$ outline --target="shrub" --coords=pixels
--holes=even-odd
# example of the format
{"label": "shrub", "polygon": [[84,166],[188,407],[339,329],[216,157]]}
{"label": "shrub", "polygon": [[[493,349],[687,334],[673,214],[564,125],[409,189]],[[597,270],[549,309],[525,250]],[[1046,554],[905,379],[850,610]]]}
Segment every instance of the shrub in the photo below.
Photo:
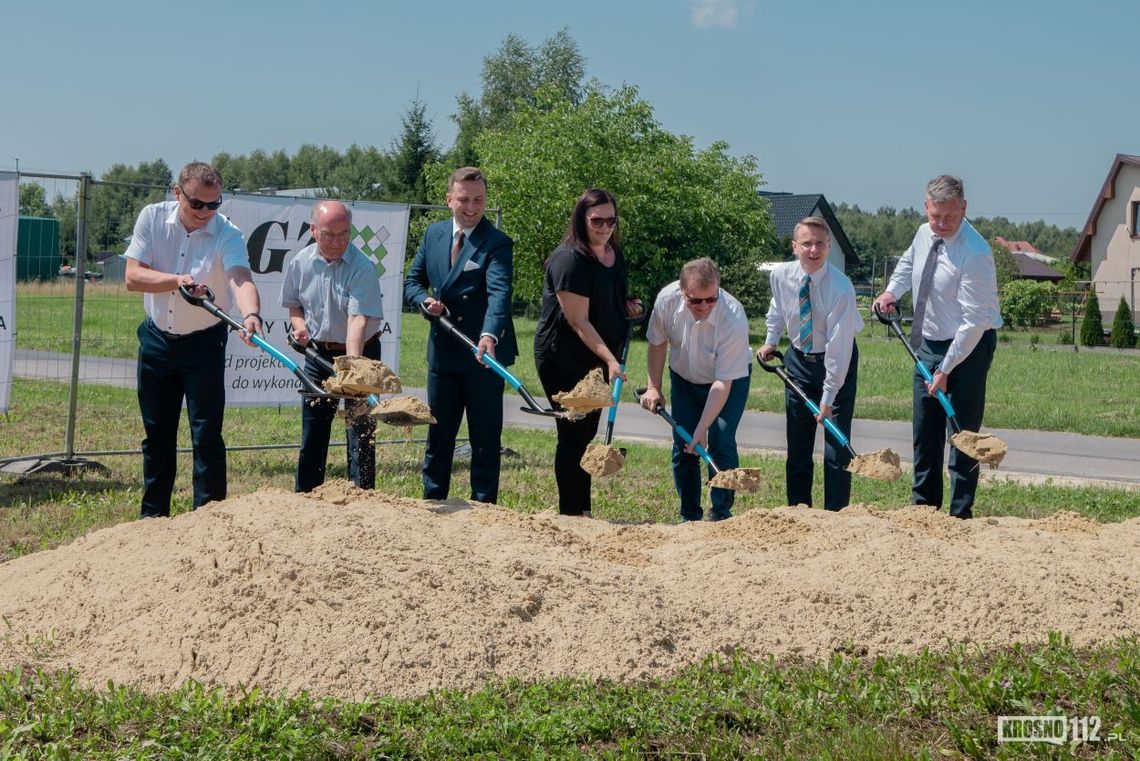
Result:
{"label": "shrub", "polygon": [[1099,306],[1099,301],[1095,291],[1090,291],[1086,301],[1084,315],[1082,320],[1080,338],[1082,346],[1104,346],[1103,324]]}
{"label": "shrub", "polygon": [[1056,295],[1056,288],[1050,283],[1027,280],[1015,280],[1006,284],[1001,290],[1000,307],[1003,321],[1013,327],[1032,327],[1040,322],[1051,311]]}
{"label": "shrub", "polygon": [[1073,344],[1073,334],[1069,331],[1062,331],[1058,336],[1058,344],[1065,345],[1069,345]]}
{"label": "shrub", "polygon": [[1109,340],[1109,345],[1115,348],[1132,348],[1135,343],[1134,332],[1134,325],[1131,312],[1126,301],[1122,295],[1114,317],[1112,328]]}

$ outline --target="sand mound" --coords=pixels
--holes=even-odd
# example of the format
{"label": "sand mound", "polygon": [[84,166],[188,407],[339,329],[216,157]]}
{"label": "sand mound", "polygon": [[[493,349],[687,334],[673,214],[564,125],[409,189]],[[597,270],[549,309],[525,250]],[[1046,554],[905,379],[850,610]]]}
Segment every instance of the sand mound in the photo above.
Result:
{"label": "sand mound", "polygon": [[981,463],[989,464],[993,469],[999,465],[1008,451],[1008,447],[1004,442],[994,435],[969,431],[962,431],[951,436],[951,442],[953,446]]}
{"label": "sand mound", "polygon": [[612,406],[612,393],[609,386],[605,383],[601,368],[594,368],[569,391],[554,394],[551,398],[567,410],[579,412],[590,412]]}
{"label": "sand mound", "polygon": [[580,462],[581,468],[595,477],[603,477],[611,475],[619,471],[624,463],[625,458],[617,448],[598,443],[592,442],[588,446]]}
{"label": "sand mound", "polygon": [[324,381],[324,387],[330,394],[347,395],[388,394],[401,392],[401,383],[399,377],[383,362],[359,356],[336,356],[332,362],[337,373]]}
{"label": "sand mound", "polygon": [[851,461],[846,469],[853,474],[878,480],[896,481],[901,476],[900,459],[898,454],[889,449],[882,449],[856,456]]}
{"label": "sand mound", "polygon": [[1140,630],[1140,519],[1098,527],[1098,532],[1065,529],[1088,521],[1063,514],[1039,521],[1010,518],[959,521],[924,507],[882,510],[855,505],[836,514],[799,507],[756,509],[718,523],[620,525],[547,513],[531,515],[460,500],[433,505],[331,483],[309,496],[267,490],[211,505],[176,518],[136,521],[96,532],[63,547],[0,564],[0,607],[6,631],[0,642],[0,666],[74,667],[85,684],[101,687],[109,680],[164,691],[188,679],[235,689],[241,686],[358,699],[367,694],[416,695],[434,688],[476,689],[491,678],[577,675],[624,680],[666,677],[716,651],[820,657],[852,645],[871,655],[945,647],[948,640],[993,643],[1042,640],[1050,629],[1066,632],[1080,648]]}

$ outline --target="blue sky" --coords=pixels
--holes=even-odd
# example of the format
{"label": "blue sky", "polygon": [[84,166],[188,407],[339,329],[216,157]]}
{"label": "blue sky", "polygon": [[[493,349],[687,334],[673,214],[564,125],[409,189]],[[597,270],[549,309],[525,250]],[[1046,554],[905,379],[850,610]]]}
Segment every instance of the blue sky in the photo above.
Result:
{"label": "blue sky", "polygon": [[172,168],[222,151],[293,150],[303,144],[390,146],[405,108],[417,96],[426,103],[442,146],[451,145],[456,94],[479,92],[481,61],[511,32],[536,45],[566,26],[587,60],[587,74],[609,85],[635,84],[667,130],[692,136],[699,148],[724,139],[734,155],[756,155],[770,191],[817,192],[867,208],[920,206],[926,179],[944,171],[964,177],[972,214],[1081,227],[1116,152],[1140,153],[1140,3],[1135,0],[906,2],[898,1],[640,0],[570,3],[511,0],[472,2],[345,2],[323,6],[343,11],[335,17],[313,2],[22,2],[4,9],[0,48],[0,169],[49,172],[104,171],[113,164],[165,159]]}

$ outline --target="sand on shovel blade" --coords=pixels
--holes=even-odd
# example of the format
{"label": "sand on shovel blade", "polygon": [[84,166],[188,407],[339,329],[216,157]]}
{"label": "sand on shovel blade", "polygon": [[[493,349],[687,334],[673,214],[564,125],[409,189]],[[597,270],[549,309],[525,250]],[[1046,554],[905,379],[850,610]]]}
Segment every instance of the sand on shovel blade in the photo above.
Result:
{"label": "sand on shovel blade", "polygon": [[877,480],[892,481],[898,480],[901,476],[900,459],[899,455],[888,448],[859,455],[852,459],[846,469],[849,473]]}
{"label": "sand on shovel blade", "polygon": [[736,468],[719,471],[710,481],[709,486],[738,491],[754,491],[760,486],[760,468]]}
{"label": "sand on shovel blade", "polygon": [[1001,440],[992,434],[969,431],[962,431],[953,435],[950,440],[953,446],[979,462],[986,464],[995,469],[1001,462],[1008,451],[1008,446]]}
{"label": "sand on shovel blade", "polygon": [[616,473],[623,466],[625,458],[619,449],[592,441],[588,446],[580,462],[582,469],[596,477],[604,477]]}

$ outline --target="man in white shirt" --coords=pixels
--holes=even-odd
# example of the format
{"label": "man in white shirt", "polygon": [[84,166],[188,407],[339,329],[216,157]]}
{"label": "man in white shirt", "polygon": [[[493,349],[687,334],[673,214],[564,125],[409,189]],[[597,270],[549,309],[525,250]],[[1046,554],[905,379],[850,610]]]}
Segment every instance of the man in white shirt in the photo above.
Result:
{"label": "man in white shirt", "polygon": [[242,232],[216,210],[221,206],[222,177],[210,164],[195,162],[184,166],[174,187],[175,200],[148,205],[140,212],[126,253],[125,283],[128,291],[143,292],[146,317],[137,331],[139,339],[137,391],[146,437],[142,443],[144,484],[141,517],[168,516],[176,469],[177,433],[184,396],[194,452],[193,507],[226,498],[226,452],[222,431],[225,402],[224,367],[228,325],[205,310],[186,302],[178,292],[180,286],[193,287],[195,296],[205,295],[204,285],[213,291],[218,308],[229,312],[232,292],[243,319],[242,340],[261,328],[258,290],[253,282]]}
{"label": "man in white shirt", "polygon": [[[919,228],[913,241],[898,264],[885,291],[874,302],[883,313],[895,310],[898,299],[909,290],[915,294],[915,316],[910,338],[920,360],[932,371],[933,383],[928,384],[916,368],[913,381],[914,503],[941,507],[943,500],[942,469],[946,443],[947,415],[935,396],[940,389],[949,396],[962,429],[978,431],[982,425],[987,378],[996,346],[996,328],[1002,325],[992,251],[985,240],[965,218],[967,204],[961,179],[943,174],[927,184],[925,206],[928,222]],[[979,476],[977,461],[954,448],[949,457],[951,488],[950,515],[965,519],[971,517]]]}
{"label": "man in white shirt", "polygon": [[[816,433],[824,417],[829,417],[845,435],[850,436],[857,386],[858,351],[854,336],[864,327],[857,310],[853,285],[840,269],[827,262],[831,235],[824,218],[808,217],[798,222],[793,231],[793,250],[798,260],[776,266],[770,276],[772,298],[768,314],[766,340],[758,352],[765,361],[770,361],[786,328],[792,343],[783,360],[788,374],[818,406],[822,414],[817,418],[795,392],[785,389],[787,451],[786,470],[787,503],[812,505],[813,455]],[[851,475],[846,469],[851,457],[847,449],[824,433],[824,508],[836,512],[849,504]]]}
{"label": "man in white shirt", "polygon": [[[751,371],[748,321],[740,301],[720,288],[720,271],[711,259],[703,258],[684,264],[679,279],[663,288],[656,299],[647,330],[649,383],[640,405],[653,412],[662,401],[663,370],[668,352],[671,385],[670,404],[672,416],[708,452],[720,470],[739,467],[736,432],[747,401]],[[675,486],[679,494],[681,518],[685,521],[702,520],[700,460],[693,447],[674,433],[673,466]],[[709,520],[730,518],[735,495],[733,490],[712,488]]]}
{"label": "man in white shirt", "polygon": [[[310,214],[311,232],[315,241],[297,253],[284,270],[280,297],[282,306],[288,309],[293,336],[302,344],[312,344],[320,355],[330,363],[338,356],[361,356],[380,361],[381,289],[374,264],[349,240],[353,236],[351,210],[341,201],[327,200],[315,203]],[[302,433],[295,484],[296,492],[309,492],[324,482],[330,434],[338,403],[330,400],[303,400],[302,405]],[[373,489],[375,485],[375,437],[376,419],[362,410],[363,402],[346,402],[346,449],[349,477],[358,488]],[[307,357],[304,370],[318,385],[331,374]]]}

